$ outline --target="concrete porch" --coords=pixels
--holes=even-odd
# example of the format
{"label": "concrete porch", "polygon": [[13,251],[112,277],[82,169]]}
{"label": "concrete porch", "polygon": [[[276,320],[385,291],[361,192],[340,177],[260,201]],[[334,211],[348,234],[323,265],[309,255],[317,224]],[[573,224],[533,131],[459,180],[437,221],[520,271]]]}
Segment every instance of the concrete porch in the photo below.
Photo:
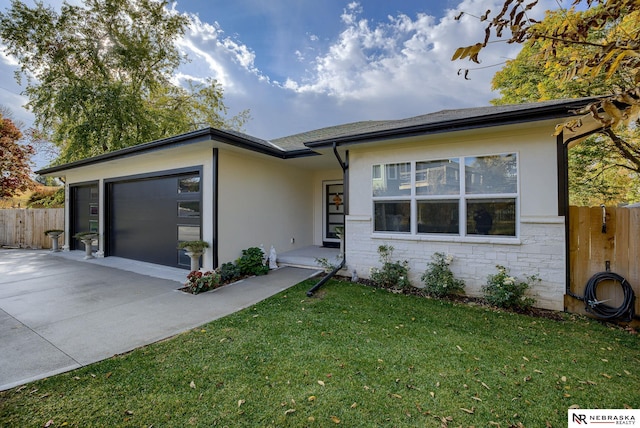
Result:
{"label": "concrete porch", "polygon": [[323,268],[315,259],[326,259],[331,265],[338,265],[341,261],[339,248],[331,248],[316,246],[310,246],[278,254],[277,257],[277,262],[279,266],[285,266],[311,268]]}

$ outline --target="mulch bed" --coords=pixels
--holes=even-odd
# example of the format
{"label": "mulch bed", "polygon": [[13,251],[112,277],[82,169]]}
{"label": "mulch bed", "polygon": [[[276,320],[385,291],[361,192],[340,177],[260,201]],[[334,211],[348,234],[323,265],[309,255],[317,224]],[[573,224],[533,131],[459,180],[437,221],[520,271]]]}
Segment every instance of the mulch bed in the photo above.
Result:
{"label": "mulch bed", "polygon": [[[440,300],[449,301],[454,303],[465,304],[473,306],[479,306],[498,311],[507,311],[557,321],[566,321],[568,313],[534,307],[524,310],[499,308],[490,304],[480,297],[473,297],[465,295],[454,295],[452,296],[440,298]],[[421,288],[415,287],[403,290],[393,289],[385,289],[391,292],[399,294],[411,295],[431,299],[436,299],[424,292]],[[371,280],[365,279],[358,279],[357,283],[375,288],[384,289],[374,284]],[[336,279],[351,282],[351,278],[346,277],[336,276]]]}

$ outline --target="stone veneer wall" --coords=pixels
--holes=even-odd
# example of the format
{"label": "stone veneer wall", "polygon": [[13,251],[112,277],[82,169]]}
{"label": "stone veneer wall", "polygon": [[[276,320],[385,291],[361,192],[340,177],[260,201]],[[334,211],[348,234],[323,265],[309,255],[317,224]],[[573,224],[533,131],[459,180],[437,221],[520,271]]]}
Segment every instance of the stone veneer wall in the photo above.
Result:
{"label": "stone veneer wall", "polygon": [[521,219],[520,230],[520,238],[518,242],[502,242],[498,239],[489,239],[484,242],[455,239],[450,242],[440,239],[436,240],[430,237],[422,239],[405,239],[401,236],[384,235],[379,237],[372,233],[371,216],[348,216],[346,220],[346,259],[349,273],[355,269],[360,277],[368,278],[371,267],[380,267],[377,250],[380,245],[387,244],[394,247],[393,260],[409,260],[411,282],[415,286],[423,287],[420,279],[433,253],[440,252],[454,256],[451,268],[455,276],[465,281],[465,291],[468,296],[482,297],[481,287],[486,283],[487,276],[497,272],[496,265],[503,265],[509,269],[511,275],[523,280],[527,276],[537,274],[541,279],[530,292],[537,299],[536,307],[555,310],[563,310],[566,278],[565,230],[563,217]]}

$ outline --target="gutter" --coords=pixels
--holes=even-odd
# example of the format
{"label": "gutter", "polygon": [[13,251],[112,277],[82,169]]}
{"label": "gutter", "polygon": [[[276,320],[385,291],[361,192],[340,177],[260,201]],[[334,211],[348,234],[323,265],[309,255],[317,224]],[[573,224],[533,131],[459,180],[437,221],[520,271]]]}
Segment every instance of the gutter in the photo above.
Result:
{"label": "gutter", "polygon": [[493,127],[497,125],[507,125],[562,118],[572,116],[571,111],[583,107],[590,102],[597,100],[597,98],[571,100],[565,103],[543,106],[533,109],[525,109],[473,116],[413,125],[396,127],[375,131],[323,140],[319,140],[307,142],[305,146],[312,149],[326,147],[365,143],[417,136],[428,134],[433,134]]}
{"label": "gutter", "polygon": [[219,142],[275,157],[285,159],[319,155],[310,149],[301,149],[289,151],[284,151],[273,146],[269,146],[263,142],[230,132],[226,132],[215,128],[206,128],[171,137],[140,144],[69,163],[45,168],[34,173],[41,175],[52,174],[77,168],[128,157],[159,150],[169,147],[177,147],[209,141]]}
{"label": "gutter", "polygon": [[[339,266],[336,267],[311,288],[306,293],[307,297],[312,297],[315,292],[338,273],[342,269],[346,266],[346,222],[345,220],[343,232],[342,260]],[[335,156],[343,171],[343,182],[345,199],[345,217],[348,213],[348,203],[349,199],[348,194],[348,151],[347,154],[347,162],[343,161],[342,158],[337,150],[337,143],[333,142],[333,151]]]}

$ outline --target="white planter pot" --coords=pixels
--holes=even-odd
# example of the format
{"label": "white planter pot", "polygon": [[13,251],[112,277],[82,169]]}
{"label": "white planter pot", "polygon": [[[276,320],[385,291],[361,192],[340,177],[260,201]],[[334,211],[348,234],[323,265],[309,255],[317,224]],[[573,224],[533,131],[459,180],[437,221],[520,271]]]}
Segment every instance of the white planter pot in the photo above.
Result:
{"label": "white planter pot", "polygon": [[54,252],[58,252],[60,251],[59,246],[59,239],[60,235],[64,232],[49,232],[47,235],[51,238],[52,242],[52,246],[51,251]]}
{"label": "white planter pot", "polygon": [[189,248],[186,248],[186,255],[190,257],[190,270],[193,271],[198,271],[200,268],[200,257],[202,256],[203,252],[199,251],[192,251],[191,252]]}
{"label": "white planter pot", "polygon": [[94,259],[95,258],[92,253],[92,245],[93,241],[99,236],[96,234],[89,234],[85,235],[80,238],[81,242],[85,245],[85,255],[84,260],[90,259]]}

